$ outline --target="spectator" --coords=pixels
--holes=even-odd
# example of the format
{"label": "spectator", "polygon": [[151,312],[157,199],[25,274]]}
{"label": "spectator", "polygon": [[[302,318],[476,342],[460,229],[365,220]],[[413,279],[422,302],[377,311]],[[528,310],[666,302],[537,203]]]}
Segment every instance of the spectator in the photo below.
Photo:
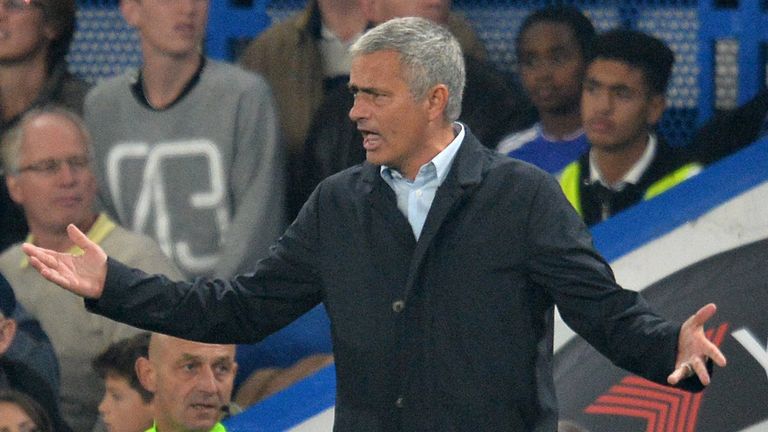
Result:
{"label": "spectator", "polygon": [[694,163],[687,163],[681,153],[668,145],[654,130],[665,109],[665,94],[674,61],[674,53],[662,41],[644,33],[628,30],[613,30],[598,36],[594,43],[592,55],[588,62],[581,104],[582,119],[590,145],[590,151],[565,168],[561,177],[561,185],[568,199],[588,225],[593,225],[639,202],[656,196],[699,172],[700,166]]}
{"label": "spectator", "polygon": [[59,432],[63,429],[54,429],[51,421],[48,415],[45,411],[35,400],[30,398],[23,393],[11,390],[0,390],[0,431],[7,432]]}
{"label": "spectator", "polygon": [[225,432],[226,428],[219,421],[224,415],[230,412],[230,402],[237,365],[235,361],[235,345],[207,344],[185,340],[153,332],[150,342],[148,358],[140,357],[136,363],[136,369],[142,385],[154,394],[155,413],[154,426],[147,432],[183,432],[196,431]]}
{"label": "spectator", "polygon": [[[36,370],[23,360],[10,359],[6,354],[16,337],[18,329],[17,321],[12,318],[17,305],[13,290],[4,278],[0,274],[0,395],[0,431],[4,430],[2,420],[10,420],[11,416],[9,412],[2,413],[4,408],[10,410],[10,406],[3,406],[6,402],[10,404],[13,393],[8,393],[12,390],[22,393],[31,398],[47,412],[46,421],[50,422],[49,416],[56,422],[58,432],[69,431],[69,429],[60,417],[56,395],[55,391]],[[20,398],[20,403],[25,401]]]}
{"label": "spectator", "polygon": [[[87,130],[79,116],[63,109],[52,107],[28,112],[3,140],[3,162],[7,168],[6,179],[12,199],[23,208],[31,232],[26,241],[61,251],[77,251],[66,235],[67,224],[75,224],[88,234],[90,238],[112,253],[149,272],[180,274],[151,239],[128,231],[116,225],[107,215],[97,213],[92,209],[96,195],[96,183],[91,166],[91,146]],[[90,431],[98,416],[97,407],[101,394],[101,381],[85,366],[109,344],[135,333],[137,329],[84,313],[79,299],[56,288],[31,268],[18,243],[0,255],[0,270],[13,286],[24,287],[17,292],[18,301],[34,316],[38,318],[51,341],[61,366],[61,407],[63,416],[75,431]]]}
{"label": "spectator", "polygon": [[[466,87],[463,94],[460,121],[464,122],[483,143],[494,145],[508,128],[517,129],[530,124],[531,116],[528,101],[515,86],[509,84],[509,79],[494,70],[492,66],[467,50],[465,46],[479,46],[468,42],[461,47],[465,49]],[[349,118],[349,111],[353,104],[353,98],[347,88],[338,88],[329,94],[318,111],[312,125],[305,149],[305,160],[302,172],[302,204],[319,182],[330,175],[363,161],[366,155],[361,135]],[[451,1],[441,0],[436,2],[392,0],[364,0],[365,13],[371,23],[379,24],[396,17],[410,16],[415,13],[420,13],[446,27],[454,34],[470,34],[468,27],[455,24],[464,22],[449,12]]]}
{"label": "spectator", "polygon": [[88,94],[85,110],[86,121],[93,135],[96,171],[105,208],[125,226],[153,237],[188,278],[205,275],[230,276],[253,267],[258,259],[264,256],[284,225],[284,171],[276,114],[268,85],[263,79],[233,66],[205,58],[199,51],[205,32],[209,0],[165,1],[121,0],[120,7],[124,17],[138,32],[142,48],[143,64],[139,69],[100,83]]}
{"label": "spectator", "polygon": [[[82,112],[83,101],[88,87],[86,83],[68,73],[65,59],[75,28],[76,9],[75,0],[11,0],[0,3],[0,19],[3,23],[4,38],[0,38],[0,135],[16,124],[25,111],[51,102],[58,103],[78,112]],[[0,251],[23,239],[28,230],[21,210],[10,199],[4,180],[0,174],[0,227]]]}
{"label": "spectator", "polygon": [[91,361],[93,368],[104,381],[105,387],[104,395],[99,406],[99,413],[108,432],[143,432],[153,426],[153,394],[145,389],[139,381],[136,370],[136,361],[142,357],[147,358],[150,337],[149,333],[143,332],[129,338],[123,339],[113,344]]}
{"label": "spectator", "polygon": [[58,360],[48,336],[43,330],[38,320],[27,311],[21,304],[17,303],[15,310],[10,317],[16,322],[16,335],[5,354],[7,360],[25,364],[36,374],[42,378],[55,395],[59,395],[60,385],[60,373]]}
{"label": "spectator", "polygon": [[691,143],[689,150],[692,154],[691,158],[705,164],[713,163],[768,135],[768,90],[762,90],[755,97],[739,108],[720,113],[701,127],[696,133]]}
{"label": "spectator", "polygon": [[549,6],[534,12],[524,20],[516,39],[516,51],[522,85],[538,113],[539,121],[529,128],[507,136],[498,144],[498,151],[509,156],[532,163],[555,175],[588,150],[589,146],[581,124],[580,107],[581,90],[586,64],[595,34],[594,26],[579,10],[571,6]]}
{"label": "spectator", "polygon": [[478,60],[486,61],[488,56],[486,49],[467,20],[461,15],[451,11],[452,0],[361,0],[370,23],[379,24],[398,17],[422,17],[444,26],[456,37],[464,54]]}
{"label": "spectator", "polygon": [[239,60],[245,68],[262,74],[274,91],[279,113],[283,141],[287,150],[287,169],[288,181],[287,202],[289,208],[298,209],[304,202],[299,193],[300,170],[304,152],[304,143],[311,120],[327,91],[337,86],[346,86],[349,73],[349,61],[348,48],[362,33],[368,24],[360,6],[361,0],[308,0],[304,10],[279,23],[274,24],[248,45]]}
{"label": "spectator", "polygon": [[[709,366],[727,364],[722,352],[706,337],[704,326],[717,310],[709,303],[680,325],[658,317],[637,292],[619,288],[607,263],[593,250],[590,234],[549,174],[484,148],[466,127],[458,122],[464,78],[463,57],[458,43],[446,29],[420,17],[389,20],[366,33],[352,47],[350,86],[356,98],[350,114],[364,135],[367,161],[322,181],[294,222],[252,273],[229,281],[198,278],[192,283],[145,275],[114,260],[72,225],[68,232],[87,252],[78,258],[25,243],[32,264],[50,280],[85,298],[90,311],[148,328],[211,343],[258,341],[323,302],[332,323],[337,382],[334,432],[479,430],[490,431],[556,431],[558,410],[552,374],[552,323],[555,304],[567,324],[618,365],[655,381],[698,391],[711,381]],[[215,402],[205,407],[214,412]]]}

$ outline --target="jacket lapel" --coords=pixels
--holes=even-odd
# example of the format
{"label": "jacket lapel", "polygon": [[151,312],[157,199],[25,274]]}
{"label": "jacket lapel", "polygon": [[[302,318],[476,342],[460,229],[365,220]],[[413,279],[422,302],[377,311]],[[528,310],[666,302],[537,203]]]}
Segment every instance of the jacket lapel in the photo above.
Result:
{"label": "jacket lapel", "polygon": [[466,134],[461,146],[456,155],[448,175],[443,183],[438,189],[428,214],[414,253],[409,270],[407,285],[407,294],[412,291],[420,269],[430,247],[445,221],[452,213],[461,208],[462,204],[471,196],[474,188],[481,183],[485,171],[489,160],[486,151],[465,125]]}
{"label": "jacket lapel", "polygon": [[[368,204],[369,213],[364,216],[364,226],[372,245],[377,244],[380,236],[392,236],[404,247],[408,247],[411,251],[415,242],[411,227],[403,214],[399,211],[395,194],[380,176],[380,166],[364,163],[362,167],[363,171],[361,175],[364,187],[364,191]],[[386,229],[376,229],[379,219],[384,223]]]}

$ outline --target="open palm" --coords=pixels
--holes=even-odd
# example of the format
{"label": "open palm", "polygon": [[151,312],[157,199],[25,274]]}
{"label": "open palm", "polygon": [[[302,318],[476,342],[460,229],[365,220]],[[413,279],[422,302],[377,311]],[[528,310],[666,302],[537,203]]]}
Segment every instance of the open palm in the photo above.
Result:
{"label": "open palm", "polygon": [[681,327],[678,344],[678,352],[675,370],[669,375],[668,382],[674,386],[681,380],[696,374],[704,385],[708,385],[711,381],[707,368],[707,363],[710,359],[717,365],[723,368],[726,364],[726,359],[717,346],[707,339],[704,330],[704,324],[716,313],[716,306],[712,303],[703,307],[695,314],[687,319]]}
{"label": "open palm", "polygon": [[90,298],[99,298],[103,292],[106,275],[106,267],[107,255],[97,244],[93,242],[75,226],[71,224],[67,228],[68,235],[73,242],[84,251],[83,255],[77,256],[67,253],[62,253],[38,247],[28,243],[22,244],[22,250],[29,256],[30,264],[40,272],[42,276],[54,283],[80,296]]}

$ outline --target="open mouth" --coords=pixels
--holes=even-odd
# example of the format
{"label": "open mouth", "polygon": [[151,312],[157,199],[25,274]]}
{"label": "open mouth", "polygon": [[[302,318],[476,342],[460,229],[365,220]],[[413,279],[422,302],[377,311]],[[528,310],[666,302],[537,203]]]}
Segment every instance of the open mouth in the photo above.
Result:
{"label": "open mouth", "polygon": [[379,147],[381,142],[381,138],[378,134],[371,132],[361,131],[363,138],[363,146],[367,151],[374,150]]}
{"label": "open mouth", "polygon": [[195,403],[190,405],[192,409],[196,411],[197,412],[205,413],[206,412],[218,413],[220,410],[220,406],[216,404]]}

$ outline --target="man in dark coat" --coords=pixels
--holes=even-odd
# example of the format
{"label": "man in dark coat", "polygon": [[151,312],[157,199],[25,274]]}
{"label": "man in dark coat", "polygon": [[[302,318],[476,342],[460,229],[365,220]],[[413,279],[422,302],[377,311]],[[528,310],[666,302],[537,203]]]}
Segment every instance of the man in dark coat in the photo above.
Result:
{"label": "man in dark coat", "polygon": [[[466,81],[461,104],[461,113],[458,120],[468,126],[485,146],[494,147],[504,134],[530,126],[535,121],[536,113],[531,103],[511,77],[499,72],[488,60],[484,48],[465,21],[450,11],[451,1],[436,1],[364,0],[361,6],[372,27],[395,17],[418,16],[429,19],[448,28],[460,43],[464,56]],[[290,210],[290,215],[294,216],[320,181],[335,173],[364,161],[365,155],[360,134],[347,116],[354,102],[345,83],[328,90],[312,119],[304,145],[303,157],[296,181],[299,192]]]}
{"label": "man in dark coat", "polygon": [[350,86],[355,99],[350,115],[362,134],[367,161],[328,178],[317,187],[295,221],[253,273],[227,281],[172,282],[161,276],[149,276],[110,259],[72,225],[69,235],[86,253],[78,257],[24,245],[32,263],[45,277],[82,296],[90,310],[133,325],[189,339],[215,343],[252,342],[267,336],[322,302],[330,316],[337,375],[335,431],[556,431],[558,418],[552,374],[553,309],[556,304],[566,322],[615,363],[654,381],[696,390],[709,383],[708,358],[723,367],[726,358],[704,335],[703,325],[715,312],[715,305],[706,305],[680,326],[657,316],[636,292],[623,290],[615,283],[610,268],[592,247],[591,236],[550,175],[485,148],[458,119],[465,70],[459,45],[447,30],[418,17],[391,20],[366,33],[353,47]]}

